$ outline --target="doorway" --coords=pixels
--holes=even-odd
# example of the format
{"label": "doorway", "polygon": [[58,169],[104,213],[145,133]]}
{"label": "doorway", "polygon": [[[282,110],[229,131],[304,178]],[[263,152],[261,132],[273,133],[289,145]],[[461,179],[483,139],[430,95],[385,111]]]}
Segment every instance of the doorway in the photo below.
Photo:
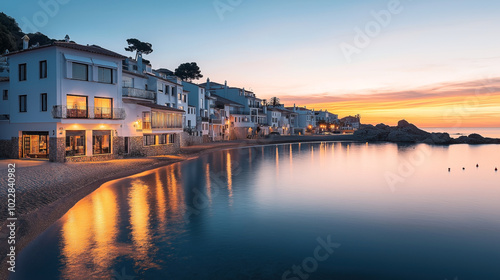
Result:
{"label": "doorway", "polygon": [[23,132],[22,141],[22,158],[48,158],[49,152],[49,146],[48,142],[49,138],[49,132]]}

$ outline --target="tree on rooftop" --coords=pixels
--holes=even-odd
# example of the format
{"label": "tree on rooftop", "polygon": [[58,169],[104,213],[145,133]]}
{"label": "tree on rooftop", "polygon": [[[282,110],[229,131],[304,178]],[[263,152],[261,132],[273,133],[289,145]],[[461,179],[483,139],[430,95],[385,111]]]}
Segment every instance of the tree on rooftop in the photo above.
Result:
{"label": "tree on rooftop", "polygon": [[280,106],[280,99],[277,97],[273,97],[269,100],[268,104],[269,106],[278,107]]}
{"label": "tree on rooftop", "polygon": [[203,76],[199,67],[196,62],[192,62],[190,63],[184,63],[180,65],[179,66],[175,71],[175,75],[185,81],[188,81],[197,80],[203,77]]}
{"label": "tree on rooftop", "polygon": [[152,45],[151,43],[143,42],[139,40],[134,38],[126,39],[129,46],[125,48],[126,51],[135,52],[136,52],[136,59],[137,61],[139,51],[140,52],[146,55],[151,53],[153,52]]}

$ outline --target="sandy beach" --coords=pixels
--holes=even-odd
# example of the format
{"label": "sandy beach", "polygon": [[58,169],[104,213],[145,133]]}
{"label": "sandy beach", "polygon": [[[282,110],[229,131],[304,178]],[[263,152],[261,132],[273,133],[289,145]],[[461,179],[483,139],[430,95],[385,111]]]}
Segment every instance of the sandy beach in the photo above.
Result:
{"label": "sandy beach", "polygon": [[[16,163],[16,214],[18,219],[16,237],[16,246],[17,254],[31,241],[62,216],[80,200],[107,182],[182,161],[195,158],[205,153],[225,149],[261,145],[285,143],[322,141],[354,141],[353,135],[329,135],[327,136],[284,136],[266,139],[257,139],[221,142],[216,142],[182,148],[182,152],[178,154],[154,157],[121,159],[99,162],[59,163],[44,161],[2,159],[0,166],[2,172],[6,170],[8,163]],[[7,250],[7,245],[8,230],[6,226],[7,210],[5,205],[0,213],[2,224],[0,232],[0,239],[5,241],[0,244],[2,264],[1,269],[6,269],[5,257]],[[0,180],[3,190],[0,195],[0,201],[6,201],[7,176],[3,176]],[[2,275],[1,279],[8,277]]]}

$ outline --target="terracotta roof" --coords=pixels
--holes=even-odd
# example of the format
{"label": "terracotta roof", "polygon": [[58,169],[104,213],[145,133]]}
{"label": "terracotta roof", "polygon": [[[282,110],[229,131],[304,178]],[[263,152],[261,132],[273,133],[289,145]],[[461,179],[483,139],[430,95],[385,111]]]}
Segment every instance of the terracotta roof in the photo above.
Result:
{"label": "terracotta roof", "polygon": [[162,110],[176,112],[180,112],[184,113],[186,111],[175,108],[165,106],[151,103],[139,102],[138,105],[149,107],[149,108]]}
{"label": "terracotta roof", "polygon": [[23,50],[15,51],[5,55],[8,56],[16,54],[40,49],[54,46],[67,48],[82,51],[108,56],[124,59],[127,57],[115,52],[108,50],[96,45],[82,45],[74,43],[66,42],[54,42],[50,44],[37,47],[33,47]]}

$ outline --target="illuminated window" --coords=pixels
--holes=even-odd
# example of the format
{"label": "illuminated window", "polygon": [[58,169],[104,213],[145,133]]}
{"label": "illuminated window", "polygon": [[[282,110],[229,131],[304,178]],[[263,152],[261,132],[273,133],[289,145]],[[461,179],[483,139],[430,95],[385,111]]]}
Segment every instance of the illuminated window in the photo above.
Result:
{"label": "illuminated window", "polygon": [[93,154],[110,154],[111,152],[111,133],[110,129],[105,131],[93,131]]}
{"label": "illuminated window", "polygon": [[66,156],[70,157],[73,156],[80,156],[85,155],[85,131],[66,131]]}
{"label": "illuminated window", "polygon": [[94,100],[94,115],[96,119],[112,119],[112,99],[110,98],[103,98],[95,97]]}
{"label": "illuminated window", "polygon": [[144,146],[150,146],[155,145],[155,139],[156,139],[155,135],[144,135],[143,138]]}
{"label": "illuminated window", "polygon": [[143,112],[142,129],[151,129],[151,113],[149,112]]}
{"label": "illuminated window", "polygon": [[67,117],[70,118],[87,118],[88,116],[88,98],[87,96],[83,96],[67,95]]}

